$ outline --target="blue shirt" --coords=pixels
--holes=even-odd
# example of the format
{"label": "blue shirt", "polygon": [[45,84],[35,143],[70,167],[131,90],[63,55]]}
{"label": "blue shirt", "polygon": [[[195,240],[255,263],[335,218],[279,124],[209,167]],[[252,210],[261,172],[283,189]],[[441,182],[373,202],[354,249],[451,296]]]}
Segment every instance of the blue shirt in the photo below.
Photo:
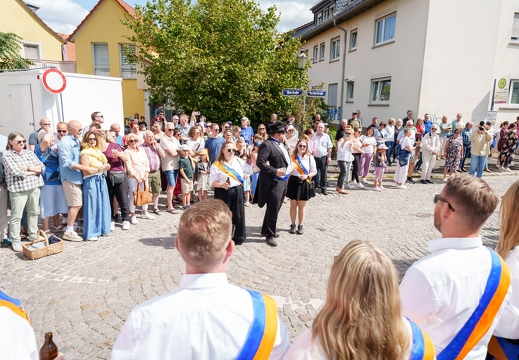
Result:
{"label": "blue shirt", "polygon": [[83,176],[80,170],[73,169],[74,164],[80,164],[80,144],[79,140],[75,138],[72,135],[68,134],[63,137],[58,145],[59,163],[60,172],[62,181],[67,181],[71,183],[81,185],[83,182]]}
{"label": "blue shirt", "polygon": [[461,132],[461,133],[463,144],[465,147],[473,145],[472,144],[470,138],[470,132],[465,126]]}
{"label": "blue shirt", "polygon": [[225,142],[225,138],[224,140],[223,137],[218,137],[214,138],[208,138],[205,142],[205,148],[208,149],[209,157],[211,163],[214,163],[219,153],[221,148]]}
{"label": "blue shirt", "polygon": [[115,139],[115,141],[119,146],[124,147],[123,137],[121,135],[117,135]]}
{"label": "blue shirt", "polygon": [[432,121],[429,120],[427,121],[424,120],[423,124],[425,128],[425,134],[429,133],[432,126]]}
{"label": "blue shirt", "polygon": [[7,136],[3,135],[0,134],[0,152],[5,151],[7,146],[8,140]]}
{"label": "blue shirt", "polygon": [[35,146],[35,154],[38,158],[45,166],[45,172],[42,174],[45,185],[61,185],[59,170],[59,159],[58,154],[53,151],[50,147],[42,154],[41,147],[41,142]]}
{"label": "blue shirt", "polygon": [[254,132],[251,126],[249,126],[245,128],[242,127],[242,131],[241,134],[247,144],[251,144],[254,136]]}

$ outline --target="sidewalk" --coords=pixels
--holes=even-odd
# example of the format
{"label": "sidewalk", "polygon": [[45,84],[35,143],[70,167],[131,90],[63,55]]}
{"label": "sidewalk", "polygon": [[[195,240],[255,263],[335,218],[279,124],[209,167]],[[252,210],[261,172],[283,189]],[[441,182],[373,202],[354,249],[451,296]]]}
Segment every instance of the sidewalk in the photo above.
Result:
{"label": "sidewalk", "polygon": [[[489,160],[489,168],[492,173],[484,172],[485,177],[490,176],[504,176],[515,175],[519,174],[519,166],[511,167],[511,172],[505,171],[496,167],[498,153],[493,153]],[[440,179],[443,178],[444,164],[445,166],[445,160],[437,159],[435,165],[434,169],[432,173],[432,178]],[[329,165],[328,170],[328,178],[337,178],[340,171],[336,160],[333,158]],[[384,174],[384,178],[393,178],[396,168],[396,163],[392,163],[394,164],[387,169],[390,171]],[[470,158],[466,158],[465,169],[469,170],[470,166]],[[369,175],[366,177],[371,179],[374,178],[373,167],[371,167]],[[420,174],[415,171],[413,175],[414,178],[419,178]]]}

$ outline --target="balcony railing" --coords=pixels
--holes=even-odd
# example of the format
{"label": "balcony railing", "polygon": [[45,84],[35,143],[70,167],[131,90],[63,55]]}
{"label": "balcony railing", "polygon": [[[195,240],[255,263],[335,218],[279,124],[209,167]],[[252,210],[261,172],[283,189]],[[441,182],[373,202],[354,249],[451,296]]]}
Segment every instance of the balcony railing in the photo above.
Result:
{"label": "balcony railing", "polygon": [[57,61],[51,60],[31,59],[27,59],[33,63],[28,67],[33,68],[49,68],[54,67],[63,72],[76,73],[76,61]]}

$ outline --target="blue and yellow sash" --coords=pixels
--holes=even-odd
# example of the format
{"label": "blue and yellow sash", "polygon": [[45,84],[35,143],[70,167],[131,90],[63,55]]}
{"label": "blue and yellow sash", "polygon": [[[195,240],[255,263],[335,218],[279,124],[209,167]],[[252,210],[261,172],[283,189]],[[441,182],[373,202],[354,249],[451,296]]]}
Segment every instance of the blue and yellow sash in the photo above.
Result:
{"label": "blue and yellow sash", "polygon": [[492,337],[488,345],[488,354],[492,355],[492,359],[499,360],[506,360],[519,359],[519,344],[512,343],[507,340],[503,338],[492,336]]}
{"label": "blue and yellow sash", "polygon": [[429,336],[418,327],[414,322],[409,319],[407,319],[411,325],[413,338],[412,343],[411,353],[410,360],[433,360],[435,357],[435,349],[432,341]]}
{"label": "blue and yellow sash", "polygon": [[243,185],[244,181],[244,180],[238,172],[230,167],[218,161],[215,161],[214,164],[225,174],[230,177],[231,177],[239,182]]}
{"label": "blue and yellow sash", "polygon": [[278,315],[276,303],[273,299],[267,296],[251,290],[247,290],[250,294],[252,298],[254,316],[254,320],[244,345],[236,359],[239,360],[247,360],[252,359],[259,360],[268,359],[272,351],[276,337],[278,325]]}
{"label": "blue and yellow sash", "polygon": [[[299,155],[293,153],[291,156],[292,160],[294,163],[297,171],[302,175],[308,175],[309,173],[307,169],[304,166],[300,159]],[[305,180],[309,183],[310,183],[310,179],[308,178]]]}
{"label": "blue and yellow sash", "polygon": [[490,249],[488,249],[491,255],[492,261],[492,265],[489,277],[483,294],[477,307],[469,319],[458,333],[445,349],[437,356],[437,360],[442,360],[463,359],[483,337],[489,330],[499,310],[508,291],[510,283],[510,271],[508,265],[503,261],[499,255]]}
{"label": "blue and yellow sash", "polygon": [[0,292],[0,306],[4,306],[8,308],[16,314],[20,316],[26,320],[30,323],[30,319],[28,315],[23,309],[19,300],[17,299],[11,298],[1,291]]}

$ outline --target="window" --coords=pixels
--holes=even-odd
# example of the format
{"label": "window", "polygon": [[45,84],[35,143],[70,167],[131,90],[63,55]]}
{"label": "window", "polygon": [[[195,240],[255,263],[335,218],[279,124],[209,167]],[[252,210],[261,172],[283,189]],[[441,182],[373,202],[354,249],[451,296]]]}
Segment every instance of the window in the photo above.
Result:
{"label": "window", "polygon": [[319,58],[319,50],[317,44],[315,47],[314,45],[313,52],[313,61],[314,63],[318,62]]}
{"label": "window", "polygon": [[103,44],[94,43],[93,46],[93,51],[94,73],[95,75],[106,76],[110,76],[110,67],[109,63],[108,44],[105,43]]}
{"label": "window", "polygon": [[381,19],[376,21],[375,34],[375,45],[382,44],[393,40],[395,35],[396,15],[397,14],[393,14]]}
{"label": "window", "polygon": [[133,44],[119,44],[120,63],[121,67],[121,78],[136,78],[137,73],[136,72],[136,65],[135,61],[127,63],[128,59],[125,53],[129,47],[134,55],[136,51],[136,46]]}
{"label": "window", "polygon": [[317,23],[318,25],[322,23],[323,21],[322,13],[319,13],[317,16]]}
{"label": "window", "polygon": [[332,16],[333,18],[334,10],[334,6],[331,6],[329,12],[330,16]]}
{"label": "window", "polygon": [[336,83],[332,84],[329,84],[328,87],[328,100],[327,105],[331,107],[337,107],[338,93],[338,84]]}
{"label": "window", "polygon": [[349,81],[347,82],[347,86],[346,101],[349,102],[353,102],[354,94],[354,83],[353,81]]}
{"label": "window", "polygon": [[41,59],[40,48],[39,44],[24,43],[23,46],[23,54],[24,58],[29,59]]}
{"label": "window", "polygon": [[372,80],[371,89],[371,99],[370,104],[386,104],[390,101],[391,82],[391,78],[384,78],[382,79],[376,79]]}
{"label": "window", "polygon": [[324,60],[325,56],[325,43],[321,43],[320,46],[320,54],[319,61],[320,61]]}
{"label": "window", "polygon": [[329,17],[329,11],[330,10],[326,9],[323,12],[323,21],[327,21]]}
{"label": "window", "polygon": [[336,38],[331,40],[330,57],[330,61],[338,60],[340,57],[340,37]]}
{"label": "window", "polygon": [[357,46],[357,29],[355,29],[350,32],[350,51],[355,50],[356,50]]}
{"label": "window", "polygon": [[511,80],[510,83],[510,97],[509,104],[519,104],[519,80]]}
{"label": "window", "polygon": [[514,13],[514,19],[512,31],[511,36],[511,40],[519,42],[519,13]]}

